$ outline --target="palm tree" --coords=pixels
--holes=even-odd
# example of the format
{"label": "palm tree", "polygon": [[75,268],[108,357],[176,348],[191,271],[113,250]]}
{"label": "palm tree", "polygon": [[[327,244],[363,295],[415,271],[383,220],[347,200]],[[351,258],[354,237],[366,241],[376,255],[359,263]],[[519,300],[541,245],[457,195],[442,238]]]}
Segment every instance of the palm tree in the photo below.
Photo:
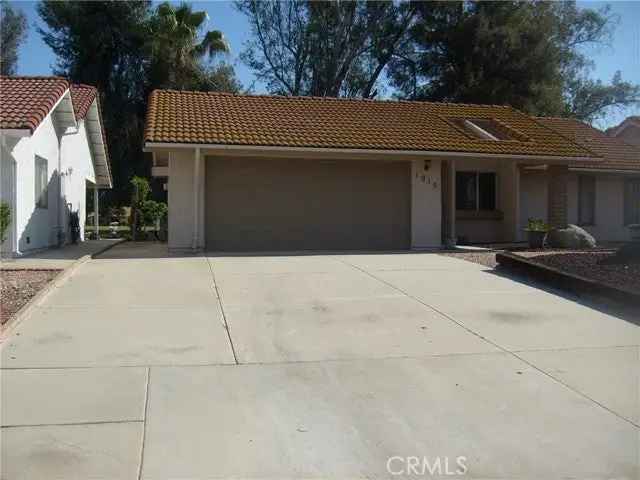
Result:
{"label": "palm tree", "polygon": [[207,12],[201,11],[194,12],[189,4],[183,3],[176,7],[166,2],[159,5],[152,20],[153,39],[153,55],[156,72],[164,81],[157,82],[163,86],[178,89],[184,89],[191,88],[201,73],[201,62],[205,59],[211,59],[221,53],[229,53],[229,46],[222,32],[218,30],[207,31],[200,39],[200,34],[208,18]]}

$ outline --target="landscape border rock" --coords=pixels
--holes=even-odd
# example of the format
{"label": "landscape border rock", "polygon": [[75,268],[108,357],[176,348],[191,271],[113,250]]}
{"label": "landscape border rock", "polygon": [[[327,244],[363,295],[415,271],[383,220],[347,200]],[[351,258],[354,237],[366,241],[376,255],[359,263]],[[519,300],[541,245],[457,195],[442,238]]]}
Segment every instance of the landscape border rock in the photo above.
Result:
{"label": "landscape border rock", "polygon": [[594,237],[581,227],[571,224],[570,224],[565,228],[559,228],[550,230],[547,235],[546,240],[547,245],[552,248],[580,249],[585,248],[596,248],[596,241]]}
{"label": "landscape border rock", "polygon": [[547,285],[573,294],[580,297],[587,296],[608,299],[626,305],[640,308],[640,294],[595,281],[578,275],[569,273],[550,266],[544,265],[516,254],[505,252],[498,252],[495,257],[499,266],[515,273],[523,274]]}

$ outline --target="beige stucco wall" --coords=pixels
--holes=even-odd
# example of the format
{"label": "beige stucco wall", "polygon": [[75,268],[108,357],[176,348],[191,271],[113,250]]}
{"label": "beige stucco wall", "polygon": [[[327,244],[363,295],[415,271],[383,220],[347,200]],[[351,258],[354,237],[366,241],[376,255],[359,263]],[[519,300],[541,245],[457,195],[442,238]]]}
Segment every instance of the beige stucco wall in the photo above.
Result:
{"label": "beige stucco wall", "polygon": [[[441,204],[440,161],[434,160],[430,161],[429,169],[425,171],[425,160],[413,160],[411,167],[411,248],[424,248],[439,247],[441,243]],[[169,216],[168,226],[169,248],[173,250],[192,249],[194,221],[194,194],[193,179],[195,150],[182,149],[169,152],[168,202]],[[205,245],[204,234],[206,230],[204,226],[205,211],[201,208],[200,244]],[[203,153],[201,163],[202,180],[200,186],[204,198],[204,178],[206,161]],[[200,201],[203,206],[206,202]]]}
{"label": "beige stucco wall", "polygon": [[194,171],[194,150],[189,150],[170,151],[169,158],[168,199],[168,223],[169,249],[188,249],[192,247],[194,221],[193,169]]}
{"label": "beige stucco wall", "polygon": [[[589,232],[599,241],[630,241],[630,234],[624,223],[624,183],[626,176],[612,174],[594,173],[596,180],[596,200],[595,225],[582,227]],[[523,229],[528,218],[540,218],[547,221],[547,189],[546,176],[544,172],[523,174],[521,184],[521,225]],[[568,181],[568,222],[572,224],[578,224],[578,173],[571,171]]]}
{"label": "beige stucco wall", "polygon": [[519,175],[517,164],[512,160],[478,159],[458,159],[456,163],[456,171],[496,172],[497,178],[497,192],[496,207],[503,215],[501,219],[456,219],[456,234],[460,243],[468,242],[473,243],[508,242],[516,240],[520,214],[518,192]]}
{"label": "beige stucco wall", "polygon": [[521,175],[520,186],[520,233],[519,240],[526,240],[526,235],[524,231],[527,225],[529,219],[541,219],[546,222],[548,215],[548,188],[546,171],[523,171]]}
{"label": "beige stucco wall", "polygon": [[442,213],[441,196],[442,189],[441,180],[441,162],[437,160],[428,161],[428,169],[425,169],[425,161],[415,159],[412,163],[411,178],[412,185],[411,228],[411,246],[416,249],[437,247],[441,245],[441,217]]}
{"label": "beige stucco wall", "polygon": [[[596,192],[595,225],[582,227],[588,231],[599,241],[630,241],[630,232],[624,224],[624,182],[626,177],[622,175],[616,175],[596,174]],[[572,173],[569,178],[568,190],[568,215],[569,223],[577,224],[578,220],[578,174]]]}

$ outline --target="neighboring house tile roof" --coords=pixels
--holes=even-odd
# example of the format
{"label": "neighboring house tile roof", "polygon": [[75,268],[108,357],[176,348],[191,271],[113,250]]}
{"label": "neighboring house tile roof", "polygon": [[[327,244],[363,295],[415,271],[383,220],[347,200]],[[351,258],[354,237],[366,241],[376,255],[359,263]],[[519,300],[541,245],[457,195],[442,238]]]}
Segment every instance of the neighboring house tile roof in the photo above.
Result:
{"label": "neighboring house tile roof", "polygon": [[72,84],[65,78],[52,76],[50,77],[0,76],[0,129],[6,129],[29,130],[32,134],[64,94],[69,91],[76,121],[84,118],[88,115],[95,99],[97,110],[100,125],[106,165],[110,179],[110,161],[100,103],[97,89],[93,86],[82,84]]}
{"label": "neighboring house tile roof", "polygon": [[[157,90],[150,94],[145,129],[145,142],[286,147],[302,147],[455,152],[518,155],[536,155],[570,157],[598,157],[594,153],[570,141],[526,115],[510,107],[401,101],[383,101],[327,98],[242,95],[224,93]],[[467,134],[455,125],[459,119],[490,119],[514,133],[516,139],[496,141],[479,139]]]}
{"label": "neighboring house tile roof", "polygon": [[0,129],[29,129],[32,133],[49,113],[55,104],[66,91],[70,91],[76,119],[83,119],[88,112],[91,105],[97,94],[97,88],[82,84],[71,84],[67,79],[60,77],[16,77],[0,76]]}
{"label": "neighboring house tile roof", "polygon": [[620,129],[624,126],[629,125],[634,125],[640,128],[640,116],[629,116],[617,125],[609,128],[604,131],[608,135],[615,136]]}
{"label": "neighboring house tile roof", "polygon": [[603,161],[596,164],[592,162],[582,162],[572,166],[579,168],[586,168],[620,170],[640,170],[640,148],[627,144],[620,138],[608,136],[603,132],[578,120],[565,118],[549,118],[539,117],[538,121],[554,129],[567,138],[595,152],[603,157]]}
{"label": "neighboring house tile roof", "polygon": [[40,123],[48,114],[59,99],[69,88],[69,83],[66,79],[58,77],[12,77],[0,76],[0,129],[27,129],[33,132]]}
{"label": "neighboring house tile roof", "polygon": [[71,87],[71,95],[75,114],[77,119],[81,119],[85,118],[97,94],[97,90],[95,87],[83,84],[73,84]]}

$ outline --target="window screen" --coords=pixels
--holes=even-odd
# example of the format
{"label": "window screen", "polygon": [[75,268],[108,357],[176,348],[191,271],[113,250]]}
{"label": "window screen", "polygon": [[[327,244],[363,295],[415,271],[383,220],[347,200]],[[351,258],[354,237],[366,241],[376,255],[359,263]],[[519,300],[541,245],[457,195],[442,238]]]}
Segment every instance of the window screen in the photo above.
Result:
{"label": "window screen", "polygon": [[456,172],[456,209],[461,210],[496,210],[496,174],[493,172]]}
{"label": "window screen", "polygon": [[35,160],[35,191],[36,207],[42,209],[48,208],[48,164],[46,159],[36,155]]}
{"label": "window screen", "polygon": [[477,195],[476,189],[477,185],[477,174],[474,172],[456,172],[456,209],[461,210],[477,210],[477,205],[476,203]]}
{"label": "window screen", "polygon": [[479,177],[478,181],[479,185],[479,210],[496,210],[496,173],[479,173]]}
{"label": "window screen", "polygon": [[579,176],[578,195],[578,221],[580,225],[595,225],[595,198],[596,192],[595,179],[594,177],[582,175],[583,176]]}

